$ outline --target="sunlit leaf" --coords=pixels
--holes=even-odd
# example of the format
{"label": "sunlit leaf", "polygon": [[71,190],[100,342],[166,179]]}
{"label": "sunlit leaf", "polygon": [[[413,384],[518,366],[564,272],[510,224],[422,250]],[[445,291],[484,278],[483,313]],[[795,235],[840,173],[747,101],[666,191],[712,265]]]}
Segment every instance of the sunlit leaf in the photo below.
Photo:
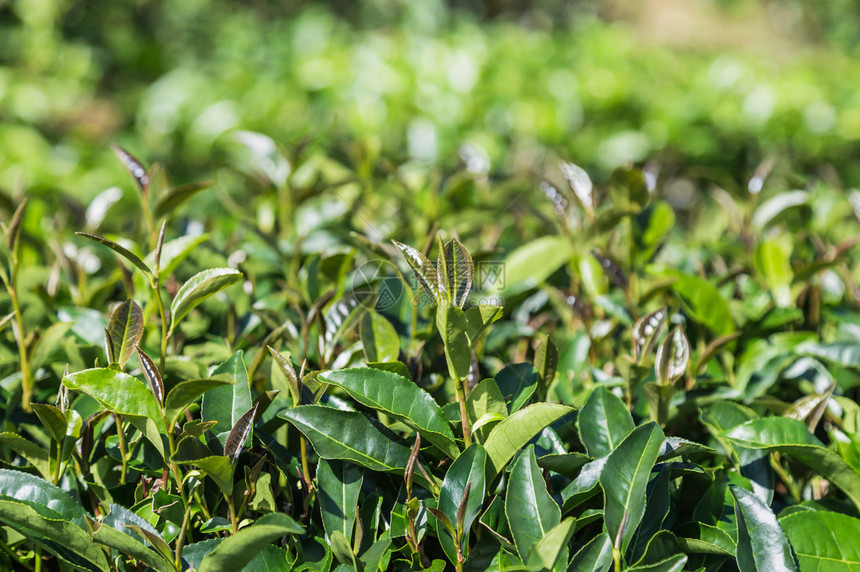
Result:
{"label": "sunlit leaf", "polygon": [[140,306],[132,300],[128,300],[118,306],[111,314],[107,328],[107,333],[111,341],[111,346],[115,354],[109,356],[111,363],[124,367],[144,333],[144,323],[143,312]]}
{"label": "sunlit leaf", "polygon": [[170,330],[173,331],[181,320],[195,307],[219,291],[241,280],[244,275],[237,270],[230,268],[212,268],[198,273],[184,283],[177,293],[170,306],[171,318]]}

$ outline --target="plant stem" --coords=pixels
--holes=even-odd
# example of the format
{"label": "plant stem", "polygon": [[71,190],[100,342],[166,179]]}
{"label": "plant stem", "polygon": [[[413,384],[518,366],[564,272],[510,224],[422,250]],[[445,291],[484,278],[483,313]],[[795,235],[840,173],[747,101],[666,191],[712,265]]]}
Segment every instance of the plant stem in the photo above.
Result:
{"label": "plant stem", "polygon": [[232,494],[224,494],[226,501],[227,499],[230,520],[232,529],[232,534],[236,534],[238,530],[238,520],[235,505]]}
{"label": "plant stem", "polygon": [[42,551],[40,546],[36,545],[34,549],[35,558],[34,561],[34,568],[35,572],[41,572],[42,566]]}
{"label": "plant stem", "polygon": [[177,570],[181,570],[182,554],[182,550],[186,535],[190,518],[191,508],[190,510],[190,502],[185,508],[183,520],[180,532],[177,538],[175,552],[175,566]]}
{"label": "plant stem", "polygon": [[306,491],[309,495],[312,489],[312,482],[310,477],[309,466],[307,456],[307,444],[304,436],[300,436],[300,446],[301,460],[303,476],[306,487]]}
{"label": "plant stem", "polygon": [[18,262],[17,257],[13,260],[11,272],[11,284],[7,283],[5,285],[10,298],[15,316],[15,321],[13,324],[13,329],[16,339],[19,351],[19,358],[22,377],[22,409],[28,413],[32,411],[30,404],[32,398],[33,384],[32,372],[26,345],[23,320],[21,309],[17,293]]}
{"label": "plant stem", "polygon": [[466,400],[464,384],[464,379],[458,379],[456,384],[457,390],[457,397],[459,402],[464,442],[466,449],[472,444],[471,430],[466,407]]}
{"label": "plant stem", "polygon": [[169,336],[165,308],[160,293],[160,286],[159,277],[156,276],[152,285],[153,290],[160,315],[161,325],[161,353],[159,361],[159,371],[164,373],[167,348],[168,336]]}
{"label": "plant stem", "polygon": [[128,460],[127,445],[125,439],[122,423],[122,418],[119,414],[114,414],[115,423],[117,427],[117,433],[122,463],[120,480],[120,484],[126,484],[128,468]]}
{"label": "plant stem", "polygon": [[22,561],[17,553],[16,553],[7,545],[5,541],[0,540],[0,549],[4,552],[9,556],[13,563],[22,568],[31,571],[34,569],[30,565]]}
{"label": "plant stem", "polygon": [[53,484],[58,485],[61,473],[62,442],[57,442],[57,456],[55,468],[53,478]]}

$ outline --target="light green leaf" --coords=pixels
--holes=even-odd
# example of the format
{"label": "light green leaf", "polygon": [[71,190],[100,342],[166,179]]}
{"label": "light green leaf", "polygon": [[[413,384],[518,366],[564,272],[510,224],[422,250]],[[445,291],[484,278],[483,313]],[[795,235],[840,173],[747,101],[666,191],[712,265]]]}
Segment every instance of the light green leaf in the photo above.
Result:
{"label": "light green leaf", "polygon": [[808,570],[842,572],[855,572],[860,570],[860,545],[857,541],[860,536],[860,520],[844,514],[824,511],[799,511],[779,519],[779,524],[785,533],[797,557],[800,570],[804,572]]}
{"label": "light green leaf", "polygon": [[233,476],[233,464],[227,456],[215,455],[199,440],[195,438],[186,438],[177,444],[177,453],[170,459],[174,462],[191,465],[200,469],[213,479],[224,495],[231,495],[234,487]]}
{"label": "light green leaf", "polygon": [[604,386],[598,386],[592,392],[577,417],[577,424],[581,441],[585,445],[587,453],[594,458],[602,457],[612,452],[635,427],[631,414],[622,400]]}
{"label": "light green leaf", "polygon": [[756,248],[754,259],[756,272],[761,275],[777,306],[784,308],[788,307],[792,304],[791,291],[790,287],[794,276],[789,258],[790,252],[781,242],[775,239],[764,239]]}
{"label": "light green leaf", "polygon": [[4,432],[0,434],[0,444],[6,445],[25,459],[46,479],[50,479],[52,475],[50,456],[47,450],[40,446],[15,433]]}
{"label": "light green leaf", "polygon": [[356,518],[358,501],[363,481],[363,473],[359,466],[352,463],[334,460],[328,461],[321,459],[317,468],[318,492],[320,509],[325,532],[330,537],[334,531],[339,531],[347,538],[352,538]]}
{"label": "light green leaf", "polygon": [[500,291],[491,291],[490,294],[499,294],[503,296],[511,296],[538,286],[552,274],[571,259],[573,252],[573,248],[569,239],[562,236],[544,236],[521,246],[508,254],[504,262],[505,279],[504,288]]}
{"label": "light green leaf", "polygon": [[467,378],[471,365],[471,351],[466,333],[468,327],[465,315],[460,308],[450,305],[438,305],[436,312],[436,325],[444,343],[446,359],[450,376],[455,379],[460,380]]}
{"label": "light green leaf", "polygon": [[147,418],[153,421],[160,433],[165,434],[166,430],[160,411],[160,406],[147,385],[135,377],[110,368],[94,368],[71,374],[63,378],[62,383],[70,389],[80,391],[92,397],[107,410],[125,416],[131,416]]}
{"label": "light green leaf", "polygon": [[56,322],[44,330],[38,337],[32,350],[30,367],[35,371],[47,364],[52,352],[63,339],[68,331],[74,325],[70,322]]}
{"label": "light green leaf", "polygon": [[[200,235],[184,235],[172,240],[164,242],[162,246],[160,261],[159,278],[163,280],[169,277],[184,259],[200,245],[208,239],[208,234],[202,234]],[[143,261],[150,267],[155,267],[155,254],[153,251]]]}
{"label": "light green leaf", "polygon": [[[205,421],[216,421],[215,432],[223,447],[225,443],[229,432],[246,412],[251,408],[252,404],[248,374],[245,366],[242,350],[238,350],[228,359],[217,367],[212,373],[212,377],[224,377],[228,379],[232,379],[235,383],[220,385],[212,388],[204,394],[201,407],[201,419]],[[252,438],[252,434],[248,434],[248,439]]]}
{"label": "light green leaf", "polygon": [[735,329],[734,321],[728,304],[714,285],[710,282],[696,276],[674,272],[676,279],[672,286],[673,290],[678,294],[690,315],[695,321],[708,327],[717,335],[724,335],[732,333]]}
{"label": "light green leaf", "polygon": [[235,383],[234,379],[225,379],[201,379],[184,381],[179,383],[168,392],[165,402],[165,416],[171,426],[175,423],[189,405],[202,395],[214,388]]}
{"label": "light green leaf", "polygon": [[121,532],[103,523],[98,526],[93,536],[93,541],[113,549],[124,555],[130,556],[159,572],[175,572],[175,568],[172,563],[157,552],[151,549],[127,533]]}
{"label": "light green leaf", "polygon": [[199,572],[235,572],[241,570],[254,559],[256,555],[277,539],[288,534],[304,534],[305,529],[290,517],[280,513],[275,513],[258,518],[256,523],[240,530],[235,534],[225,539],[203,558],[199,568]]}
{"label": "light green leaf", "polygon": [[196,274],[183,284],[172,301],[170,309],[171,319],[170,332],[174,331],[178,324],[191,310],[211,296],[223,289],[241,280],[244,275],[237,270],[230,268],[212,268]]}
{"label": "light green leaf", "polygon": [[532,546],[525,560],[528,568],[532,570],[553,570],[560,558],[566,562],[568,550],[568,543],[575,530],[576,519],[569,517],[563,520],[557,525],[548,531],[542,539]]}
{"label": "light green leaf", "polygon": [[533,547],[545,537],[549,531],[558,525],[561,519],[561,511],[546,489],[546,485],[535,458],[534,446],[530,445],[518,459],[511,470],[505,503],[505,510],[510,530],[518,552],[524,561]]}
{"label": "light green leaf", "polygon": [[572,407],[550,403],[535,403],[511,415],[494,427],[484,445],[488,455],[488,478],[493,479],[523,446],[543,429],[561,418],[565,415],[574,411]]}
{"label": "light green leaf", "polygon": [[371,310],[364,314],[360,326],[360,333],[366,362],[389,362],[398,360],[400,347],[400,339],[395,329],[385,317],[375,311]]}
{"label": "light green leaf", "polygon": [[769,507],[753,493],[731,483],[729,487],[735,501],[735,513],[737,517],[738,529],[737,562],[740,572],[753,572],[777,570],[788,572],[797,570],[789,543],[774,514]]}
{"label": "light green leaf", "polygon": [[391,372],[368,368],[354,368],[320,373],[318,379],[342,388],[348,392],[353,399],[362,404],[397,418],[412,427],[449,457],[456,458],[459,451],[449,424],[441,408],[430,395],[410,380]]}
{"label": "light green leaf", "polygon": [[625,553],[629,543],[644,514],[646,493],[649,476],[654,465],[665,437],[659,426],[652,422],[638,427],[623,440],[608,457],[599,479],[604,492],[605,502],[604,515],[606,531],[613,540],[613,547]]}
{"label": "light green leaf", "polygon": [[645,564],[632,567],[627,569],[630,572],[679,572],[683,570],[688,558],[685,554],[677,554],[653,564]]}

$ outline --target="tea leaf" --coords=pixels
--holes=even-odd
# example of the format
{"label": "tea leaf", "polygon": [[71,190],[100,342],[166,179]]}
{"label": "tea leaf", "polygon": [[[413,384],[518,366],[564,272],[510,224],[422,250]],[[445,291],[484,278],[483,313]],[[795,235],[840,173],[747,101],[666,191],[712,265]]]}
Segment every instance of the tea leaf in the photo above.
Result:
{"label": "tea leaf", "polygon": [[623,440],[634,430],[635,426],[631,415],[623,401],[605,387],[597,386],[591,393],[586,403],[581,410],[577,418],[577,422],[580,438],[586,448],[587,453],[593,458],[602,457],[614,451]]}
{"label": "tea leaf", "polygon": [[559,404],[547,403],[535,403],[511,415],[494,427],[484,444],[488,457],[488,479],[493,479],[525,444],[536,435],[545,427],[557,421],[567,414],[576,411],[571,407]]}
{"label": "tea leaf", "polygon": [[548,492],[534,454],[534,446],[530,445],[518,458],[511,471],[505,504],[505,511],[513,539],[519,554],[524,559],[538,542],[546,536],[549,531],[559,524],[561,517],[560,509]]}
{"label": "tea leaf", "polygon": [[613,561],[612,552],[612,542],[609,536],[606,532],[602,532],[580,549],[573,558],[570,565],[569,570],[583,571],[587,570],[597,572],[606,572],[611,566]]}
{"label": "tea leaf", "polygon": [[553,570],[560,559],[566,563],[568,550],[568,543],[573,535],[577,521],[569,516],[547,532],[537,543],[533,545],[525,560],[528,568],[534,570]]}
{"label": "tea leaf", "polygon": [[439,282],[438,292],[447,298],[448,303],[461,308],[463,307],[471,288],[474,272],[474,265],[470,254],[464,245],[455,238],[442,246],[440,240],[440,249],[437,262],[437,278]]}
{"label": "tea leaf", "polygon": [[355,368],[321,373],[318,377],[322,381],[336,385],[347,391],[351,397],[361,404],[397,418],[412,427],[449,457],[455,459],[459,454],[450,426],[443,412],[431,395],[409,380],[391,372],[367,368]]}
{"label": "tea leaf", "polygon": [[111,143],[111,148],[134,180],[140,192],[145,195],[148,190],[150,182],[150,178],[147,174],[146,169],[141,162],[125,149],[115,143]]}
{"label": "tea leaf", "polygon": [[410,267],[418,283],[430,296],[434,301],[438,304],[442,298],[442,294],[439,290],[439,280],[436,269],[423,253],[412,247],[396,241],[392,241],[394,245],[398,248]]}
{"label": "tea leaf", "polygon": [[267,348],[279,370],[280,370],[287,382],[293,401],[294,406],[299,405],[301,401],[301,386],[292,364],[289,360],[269,345]]}
{"label": "tea leaf", "polygon": [[835,569],[852,570],[860,568],[860,545],[856,542],[860,535],[860,520],[840,513],[821,511],[799,511],[779,519],[779,525],[784,532],[797,558],[801,570],[814,569],[820,570],[830,568]]}
{"label": "tea leaf", "polygon": [[400,350],[400,339],[397,332],[388,320],[377,312],[370,310],[364,314],[360,327],[360,334],[366,362],[389,362],[397,360]]}
{"label": "tea leaf", "polygon": [[286,514],[277,513],[261,516],[253,525],[244,528],[221,542],[210,552],[203,559],[199,567],[199,572],[221,572],[227,570],[239,571],[243,569],[250,562],[269,544],[285,535],[292,534],[305,534],[305,528]]}
{"label": "tea leaf", "polygon": [[153,279],[153,274],[149,267],[136,255],[121,245],[101,236],[84,232],[76,232],[75,234],[97,242],[109,248],[124,258],[142,271],[149,281]]}
{"label": "tea leaf", "polygon": [[489,290],[488,294],[497,294],[506,297],[531,289],[541,284],[551,275],[562,266],[569,261],[573,254],[573,249],[570,242],[566,237],[556,236],[546,236],[534,240],[519,247],[507,255],[504,262],[504,286],[494,284]]}
{"label": "tea leaf", "polygon": [[234,488],[234,481],[233,476],[234,468],[230,459],[226,456],[213,454],[200,440],[192,438],[188,438],[177,444],[177,452],[171,457],[171,461],[179,463],[191,465],[200,469],[213,480],[225,496],[231,495]]}
{"label": "tea leaf", "polygon": [[130,556],[152,568],[157,572],[176,572],[173,562],[148,547],[128,534],[117,530],[111,526],[101,523],[97,527],[93,536],[94,541],[117,551],[121,554]]}
{"label": "tea leaf", "polygon": [[363,473],[360,467],[352,463],[334,460],[328,461],[320,459],[317,469],[318,490],[321,514],[326,535],[331,536],[334,531],[339,531],[347,538],[352,538],[356,518],[359,496],[363,481]]}
{"label": "tea leaf", "polygon": [[50,552],[79,567],[85,567],[91,570],[108,572],[109,568],[108,563],[101,548],[94,542],[82,524],[78,525],[66,520],[41,516],[35,507],[2,498],[0,502],[0,521],[31,538],[35,539]]}
{"label": "tea leaf", "polygon": [[606,531],[613,540],[613,547],[624,553],[645,512],[646,490],[650,473],[656,461],[661,446],[665,437],[659,426],[652,422],[638,427],[623,440],[608,457],[599,480],[604,491],[605,501],[604,515]]}
{"label": "tea leaf", "polygon": [[559,164],[559,168],[567,181],[570,188],[587,214],[593,218],[594,213],[595,203],[593,195],[593,184],[587,172],[579,166],[572,163],[561,161]]}
{"label": "tea leaf", "polygon": [[6,236],[7,246],[12,256],[17,258],[17,248],[21,231],[21,226],[28,200],[25,197],[17,207],[12,216],[8,224],[4,227]]}
{"label": "tea leaf", "polygon": [[58,407],[47,404],[32,403],[33,409],[43,426],[54,441],[62,442],[66,436],[68,423],[66,416]]}
{"label": "tea leaf", "polygon": [[86,519],[88,515],[78,500],[62,489],[49,483],[42,479],[24,472],[6,469],[0,469],[0,497],[4,506],[7,501],[23,510],[25,505],[29,505],[43,517],[58,520],[62,519],[81,529],[86,530]]}
{"label": "tea leaf", "polygon": [[535,393],[540,377],[531,364],[525,363],[506,365],[495,377],[497,386],[502,395],[509,399],[508,405],[509,413],[514,413],[526,405]]}
{"label": "tea leaf", "polygon": [[152,392],[159,404],[164,403],[164,387],[161,375],[154,361],[142,350],[138,346],[134,346],[136,350],[144,376]]}
{"label": "tea leaf", "polygon": [[242,279],[243,274],[237,270],[230,268],[212,268],[198,273],[184,283],[177,293],[170,307],[171,319],[170,332],[174,331],[178,324],[191,310],[214,294],[235,283]]}
{"label": "tea leaf", "polygon": [[110,368],[95,368],[73,373],[63,378],[62,383],[70,389],[80,391],[91,396],[107,410],[125,416],[133,416],[151,419],[162,434],[166,431],[160,412],[160,405],[148,387],[138,379],[134,377]]}
{"label": "tea leaf", "polygon": [[663,329],[667,314],[666,307],[654,311],[638,319],[634,325],[632,333],[634,349],[633,354],[637,364],[641,364],[645,356],[649,354],[652,350]]}
{"label": "tea leaf", "polygon": [[[474,521],[481,509],[486,489],[485,471],[487,458],[485,448],[474,442],[455,460],[447,471],[439,493],[437,508],[451,523],[461,523],[462,536],[461,551],[466,554],[469,543],[469,532]],[[450,535],[442,533],[442,529],[437,525],[437,535],[444,551],[452,563],[457,561],[457,550],[455,541]],[[462,522],[456,517],[462,505],[464,511]],[[465,491],[469,487],[469,496],[465,500]],[[464,498],[466,503],[462,504]]]}
{"label": "tea leaf", "polygon": [[21,436],[14,433],[2,432],[0,435],[0,443],[7,446],[29,462],[42,476],[45,479],[51,479],[52,475],[51,470],[51,461],[47,450]]}
{"label": "tea leaf", "polygon": [[665,385],[671,385],[686,372],[690,356],[690,345],[681,325],[674,326],[656,352],[654,369],[660,384]]}
{"label": "tea leaf", "polygon": [[151,253],[145,257],[144,263],[151,267],[158,267],[158,279],[163,280],[170,276],[188,255],[209,238],[207,234],[199,235],[184,235],[169,241],[162,243],[161,255],[156,266],[156,252]]}
{"label": "tea leaf", "polygon": [[107,331],[114,354],[109,356],[111,364],[117,364],[120,368],[124,367],[134,351],[144,332],[144,325],[143,312],[140,306],[132,300],[127,300],[121,304],[112,312],[108,324]]}
{"label": "tea leaf", "polygon": [[161,218],[170,214],[180,206],[199,192],[215,185],[215,181],[208,180],[190,183],[169,190],[157,199],[153,215],[157,218]]}
{"label": "tea leaf", "polygon": [[239,418],[227,436],[224,446],[224,455],[230,458],[231,462],[235,465],[236,461],[244,446],[250,437],[252,432],[254,419],[257,412],[258,405],[255,403],[250,410]]}
{"label": "tea leaf", "polygon": [[764,570],[783,570],[788,572],[797,570],[790,546],[773,512],[764,502],[752,493],[734,484],[728,485],[735,502],[735,513],[738,518],[737,564],[741,572]]}
{"label": "tea leaf", "polygon": [[180,382],[168,392],[164,405],[164,413],[168,423],[171,427],[175,423],[186,408],[202,395],[211,390],[226,385],[232,385],[236,380],[214,379],[198,379]]}
{"label": "tea leaf", "polygon": [[[217,367],[212,373],[212,377],[225,376],[234,382],[230,384],[224,384],[213,387],[204,394],[201,409],[201,419],[205,421],[217,421],[216,432],[220,443],[225,447],[229,431],[233,428],[252,406],[252,402],[248,375],[243,358],[243,351],[239,350]],[[247,440],[252,437],[253,430],[250,425]]]}
{"label": "tea leaf", "polygon": [[445,346],[445,353],[449,374],[453,379],[462,380],[468,376],[471,366],[471,351],[466,334],[467,326],[465,315],[461,309],[455,306],[447,305],[439,305],[436,311],[436,324]]}

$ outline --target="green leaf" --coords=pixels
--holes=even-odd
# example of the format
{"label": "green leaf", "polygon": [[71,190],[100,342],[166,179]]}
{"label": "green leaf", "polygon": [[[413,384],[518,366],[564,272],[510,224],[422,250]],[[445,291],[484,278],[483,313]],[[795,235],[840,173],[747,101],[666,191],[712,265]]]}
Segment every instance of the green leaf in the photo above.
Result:
{"label": "green leaf", "polygon": [[572,407],[550,403],[535,403],[511,415],[494,427],[484,445],[488,455],[488,478],[492,480],[524,445],[543,429],[561,418],[565,415],[574,411]]}
{"label": "green leaf", "polygon": [[754,494],[732,483],[729,487],[735,501],[735,512],[737,516],[738,529],[737,561],[740,572],[751,572],[777,570],[789,572],[797,570],[789,543],[774,514],[768,506]]}
{"label": "green leaf", "polygon": [[144,325],[143,312],[140,306],[132,300],[127,300],[118,306],[111,314],[107,328],[107,334],[110,338],[111,343],[109,347],[113,347],[114,355],[108,356],[111,364],[117,364],[121,368],[125,366],[143,335],[144,331]]}
{"label": "green leaf", "polygon": [[761,230],[778,216],[787,210],[807,204],[811,196],[807,191],[799,190],[792,190],[794,191],[782,192],[768,200],[761,203],[755,211],[752,217],[752,222],[756,230]]}
{"label": "green leaf", "polygon": [[289,534],[304,534],[305,528],[285,514],[274,513],[259,518],[254,525],[246,527],[219,543],[217,547],[204,557],[199,568],[199,572],[235,572],[241,570],[260,552],[268,545],[282,536]]}
{"label": "green leaf", "polygon": [[397,418],[413,428],[452,459],[460,454],[449,424],[441,408],[429,394],[411,381],[396,374],[382,370],[367,368],[354,368],[320,373],[318,379],[342,388],[348,392],[351,397],[361,404]]}
{"label": "green leaf", "polygon": [[[229,431],[234,427],[239,420],[252,406],[249,379],[243,356],[243,350],[238,350],[229,358],[218,366],[212,373],[212,377],[226,377],[235,383],[215,386],[204,394],[201,407],[201,419],[205,421],[216,421],[215,432],[221,445],[225,445]],[[248,439],[252,438],[252,434],[248,434]]]}
{"label": "green leaf", "polygon": [[860,536],[860,520],[840,513],[821,511],[799,511],[779,519],[779,523],[794,551],[801,571],[812,570],[821,570],[855,572],[860,569],[860,545],[857,541]]}
{"label": "green leaf", "polygon": [[139,269],[141,270],[148,280],[152,281],[153,274],[149,267],[136,255],[124,247],[108,239],[98,235],[82,232],[76,232],[76,234],[97,242],[109,248],[130,262]]}
{"label": "green leaf", "polygon": [[585,445],[587,453],[594,458],[602,457],[612,452],[635,427],[632,417],[624,402],[607,388],[603,386],[598,386],[592,392],[577,416],[577,425],[581,441]]}
{"label": "green leaf", "polygon": [[792,305],[791,291],[790,287],[794,276],[789,257],[791,248],[786,248],[783,242],[773,239],[765,239],[760,242],[756,249],[754,259],[756,270],[762,277],[777,306],[784,308]]}
{"label": "green leaf", "polygon": [[215,181],[207,180],[205,181],[194,182],[170,189],[159,198],[154,209],[154,214],[155,218],[160,219],[171,213],[188,200],[199,192],[215,185]]}
{"label": "green leaf", "polygon": [[202,442],[195,438],[187,438],[177,444],[177,453],[170,458],[174,462],[195,466],[212,478],[224,495],[231,495],[234,487],[233,472],[233,465],[228,457],[220,455],[214,455]]}
{"label": "green leaf", "polygon": [[134,377],[110,368],[93,368],[65,376],[62,381],[65,386],[72,390],[80,391],[92,397],[107,410],[125,416],[131,416],[147,418],[153,422],[160,433],[165,434],[166,430],[160,411],[160,406],[152,393],[145,383]]}
{"label": "green leaf", "polygon": [[[330,460],[335,459],[350,461],[375,471],[404,473],[410,454],[410,448],[395,439],[388,432],[384,433],[362,414],[357,412],[344,411],[317,405],[304,405],[280,412],[278,416],[287,420],[307,437],[320,457]],[[421,480],[421,475],[415,474],[416,481]]]}
{"label": "green leaf", "polygon": [[468,328],[466,334],[470,345],[473,346],[483,334],[491,324],[503,316],[503,310],[502,306],[487,304],[479,304],[470,307],[465,310],[465,314]]}
{"label": "green leaf", "polygon": [[351,572],[363,572],[362,564],[357,560],[356,556],[351,547],[350,542],[340,530],[334,530],[331,536],[330,542],[332,552],[344,568],[344,570],[348,570]]}
{"label": "green leaf", "polygon": [[54,441],[62,442],[66,435],[68,423],[66,416],[59,408],[49,404],[33,403],[31,405],[42,425]]}
{"label": "green leaf", "polygon": [[569,239],[562,236],[545,236],[532,241],[516,249],[507,255],[504,262],[505,279],[503,289],[499,291],[492,290],[489,294],[499,294],[503,296],[511,296],[538,286],[557,270],[571,259],[573,252],[573,248]]}
{"label": "green leaf", "polygon": [[728,304],[714,285],[707,281],[696,276],[674,272],[676,279],[672,286],[673,290],[677,293],[692,318],[697,322],[706,326],[718,335],[725,335],[731,333],[736,329]]}
{"label": "green leaf", "polygon": [[212,268],[196,274],[183,284],[172,301],[170,309],[171,319],[170,332],[174,331],[178,324],[191,310],[211,296],[242,279],[243,274],[237,270],[230,268]]}
{"label": "green leaf", "polygon": [[360,333],[366,362],[387,362],[396,361],[399,356],[400,346],[400,339],[397,332],[388,320],[377,312],[370,310],[364,314],[360,326]]}
{"label": "green leaf", "polygon": [[613,540],[613,547],[625,553],[629,543],[644,514],[646,493],[650,472],[655,463],[665,437],[659,426],[652,422],[638,427],[623,440],[608,457],[599,479],[604,492],[605,501],[604,516],[606,531]]}
{"label": "green leaf", "polygon": [[47,450],[19,435],[7,432],[0,433],[0,444],[6,445],[25,459],[41,474],[43,478],[48,479],[52,477],[50,456]]}
{"label": "green leaf", "polygon": [[690,356],[690,346],[683,329],[680,325],[675,325],[661,344],[656,352],[654,365],[655,373],[660,385],[664,386],[674,384],[686,371]]}
{"label": "green leaf", "polygon": [[549,336],[545,336],[541,340],[535,350],[534,363],[534,367],[539,376],[542,389],[541,395],[545,395],[547,389],[553,380],[557,370],[559,354],[558,349]]}
{"label": "green leaf", "polygon": [[[38,513],[35,507],[3,499],[0,502],[0,522],[12,527],[28,537],[38,542],[49,551],[76,565],[78,569],[86,569],[106,572],[110,568],[102,550],[92,539],[83,524],[79,524],[55,518],[45,518]],[[5,473],[10,471],[0,470]]]}
{"label": "green leaf", "polygon": [[[184,235],[172,240],[163,243],[161,252],[159,272],[158,278],[163,281],[171,275],[183,260],[201,244],[209,238],[207,234],[199,235]],[[155,267],[155,251],[145,257],[144,262],[151,267]]]}
{"label": "green leaf", "polygon": [[[469,486],[469,496],[466,503],[462,527],[462,535],[461,552],[466,555],[469,542],[469,531],[482,506],[486,489],[485,473],[487,456],[483,446],[473,442],[452,464],[446,473],[439,495],[437,509],[445,515],[451,523],[457,524],[457,514],[462,502],[467,485]],[[437,522],[436,532],[443,549],[451,562],[457,562],[457,551],[455,541],[447,534],[443,533],[444,527]]]}
{"label": "green leaf", "polygon": [[518,459],[511,470],[505,503],[505,510],[509,526],[517,550],[523,561],[537,543],[546,536],[549,531],[558,525],[561,519],[561,512],[559,507],[549,494],[541,472],[537,464],[534,452],[534,446],[530,445]]}
{"label": "green leaf", "polygon": [[396,241],[392,241],[401,253],[409,265],[417,281],[438,305],[441,300],[441,296],[438,285],[439,281],[436,270],[433,265],[423,253],[412,247]]}
{"label": "green leaf", "polygon": [[822,443],[809,432],[807,426],[801,421],[793,419],[777,417],[769,417],[749,421],[734,428],[721,436],[731,442],[744,447],[784,453],[804,463],[839,488],[860,508],[860,476],[837,454],[824,447]]}
{"label": "green leaf", "polygon": [[101,523],[97,527],[93,536],[94,541],[115,550],[124,555],[130,556],[159,572],[175,572],[175,568],[172,562],[134,538],[130,535],[117,530],[111,526]]}
{"label": "green leaf", "polygon": [[509,398],[508,409],[510,413],[514,413],[527,404],[537,389],[540,377],[531,364],[525,363],[507,365],[494,377],[499,390],[505,398]]}
{"label": "green leaf", "polygon": [[467,377],[471,366],[471,350],[466,333],[468,326],[464,312],[458,307],[450,305],[438,305],[436,312],[436,325],[444,343],[445,353],[449,374],[453,379],[462,380]]}
{"label": "green leaf", "polygon": [[630,572],[679,572],[683,570],[688,558],[685,554],[677,554],[653,564],[645,564],[632,567],[627,569]]}
{"label": "green leaf", "polygon": [[284,377],[287,383],[293,402],[294,407],[301,403],[301,386],[292,364],[289,359],[270,346],[266,346],[272,357],[274,362],[278,369]]}
{"label": "green leaf", "polygon": [[553,570],[560,559],[566,562],[568,550],[568,543],[575,530],[576,519],[568,517],[547,532],[542,539],[532,546],[525,560],[527,567],[532,570]]}
{"label": "green leaf", "polygon": [[47,518],[61,518],[70,522],[82,529],[86,529],[86,519],[88,515],[81,505],[79,501],[63,490],[38,477],[19,471],[4,469],[0,469],[0,496],[10,501],[28,505]]}
{"label": "green leaf", "polygon": [[44,330],[38,337],[32,350],[30,366],[34,372],[48,363],[52,352],[64,338],[73,324],[69,322],[56,322]]}
{"label": "green leaf", "polygon": [[502,419],[508,415],[508,409],[503,396],[497,384],[495,379],[487,378],[478,383],[470,393],[467,399],[466,406],[467,413],[473,425],[479,419],[488,414],[500,415]]}
{"label": "green leaf", "polygon": [[363,472],[356,464],[334,460],[328,461],[320,459],[317,469],[319,504],[324,527],[327,537],[331,536],[334,531],[339,531],[348,539],[353,537],[353,530],[355,523],[359,496],[363,480]]}
{"label": "green leaf", "polygon": [[596,572],[606,572],[612,564],[613,558],[612,542],[609,536],[606,532],[602,532],[579,550],[572,560],[568,569],[573,572],[585,571]]}
{"label": "green leaf", "polygon": [[470,254],[464,245],[455,238],[442,246],[440,240],[440,249],[437,259],[437,276],[439,283],[439,293],[446,298],[449,304],[462,308],[465,303],[471,288],[474,272],[474,265]]}
{"label": "green leaf", "polygon": [[168,392],[164,408],[168,424],[172,426],[178,419],[189,405],[202,395],[215,388],[235,383],[234,379],[198,379],[180,382]]}

